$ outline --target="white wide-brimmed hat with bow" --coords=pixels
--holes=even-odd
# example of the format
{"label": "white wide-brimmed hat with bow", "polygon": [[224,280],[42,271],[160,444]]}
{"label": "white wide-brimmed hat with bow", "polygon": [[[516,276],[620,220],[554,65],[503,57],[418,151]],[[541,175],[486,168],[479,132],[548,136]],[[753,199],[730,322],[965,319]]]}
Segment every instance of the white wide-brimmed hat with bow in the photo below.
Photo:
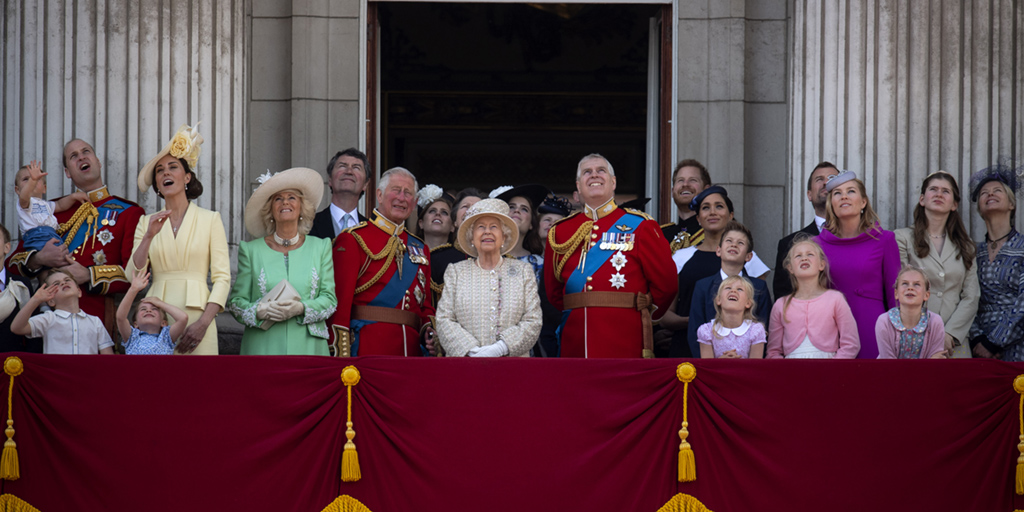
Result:
{"label": "white wide-brimmed hat with bow", "polygon": [[255,190],[246,204],[244,218],[246,229],[254,238],[261,238],[268,235],[259,212],[269,199],[279,192],[286,190],[296,190],[301,192],[304,197],[303,201],[311,201],[315,207],[319,205],[322,199],[324,188],[323,177],[316,171],[310,168],[298,167],[271,174],[269,171],[257,179],[260,184]]}
{"label": "white wide-brimmed hat with bow", "polygon": [[509,206],[505,201],[493,198],[479,200],[468,209],[464,220],[459,229],[458,238],[462,247],[470,256],[475,258],[479,256],[478,249],[471,244],[471,240],[467,236],[476,220],[488,216],[495,217],[511,230],[511,235],[504,240],[500,251],[502,256],[511,251],[518,240],[519,232],[517,225],[509,215]]}

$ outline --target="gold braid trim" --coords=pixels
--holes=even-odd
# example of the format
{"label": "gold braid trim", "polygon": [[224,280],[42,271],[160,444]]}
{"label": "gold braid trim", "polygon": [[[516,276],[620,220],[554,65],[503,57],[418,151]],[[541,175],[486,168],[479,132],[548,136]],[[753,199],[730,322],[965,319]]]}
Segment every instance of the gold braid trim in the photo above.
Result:
{"label": "gold braid trim", "polygon": [[566,242],[559,244],[555,242],[555,230],[558,226],[554,226],[549,230],[548,237],[548,244],[554,253],[555,275],[559,282],[563,282],[561,276],[563,267],[568,259],[578,248],[582,242],[586,240],[592,229],[593,221],[587,219]]}
{"label": "gold braid trim", "polygon": [[389,267],[395,256],[402,244],[401,240],[398,237],[392,236],[384,247],[380,252],[375,254],[370,250],[361,236],[354,232],[350,233],[369,259],[375,261],[386,258],[387,259],[375,276],[362,285],[356,288],[354,293],[358,294],[368,289],[378,282]]}
{"label": "gold braid trim", "polygon": [[[84,202],[76,211],[68,221],[59,225],[57,231],[61,236],[66,234],[64,243],[65,247],[73,240],[83,223],[89,225],[93,224],[98,217],[99,213],[95,206],[89,202]],[[89,228],[87,226],[87,237]]]}
{"label": "gold braid trim", "polygon": [[444,284],[442,283],[436,283],[432,279],[430,283],[431,289],[434,293],[440,294],[443,292]]}

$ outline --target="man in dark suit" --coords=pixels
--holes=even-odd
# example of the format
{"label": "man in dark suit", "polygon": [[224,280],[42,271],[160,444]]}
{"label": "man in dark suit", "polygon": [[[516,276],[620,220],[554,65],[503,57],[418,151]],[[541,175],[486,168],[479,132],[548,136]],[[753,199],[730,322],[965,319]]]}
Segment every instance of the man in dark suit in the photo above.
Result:
{"label": "man in dark suit", "polygon": [[[43,345],[41,338],[27,338],[23,336],[13,334],[10,329],[11,323],[20,310],[22,304],[27,303],[33,292],[31,281],[21,276],[13,275],[0,263],[0,348],[0,352],[20,351],[42,353]],[[4,226],[0,225],[0,262],[2,262],[11,249],[10,234]]]}
{"label": "man in dark suit", "polygon": [[774,298],[779,299],[793,292],[789,273],[785,268],[783,264],[785,258],[797,233],[805,233],[810,236],[817,236],[820,232],[825,221],[825,206],[827,198],[825,187],[828,176],[840,174],[835,165],[824,160],[816,166],[808,179],[806,195],[813,207],[815,214],[814,220],[799,231],[788,235],[779,241],[773,284]]}
{"label": "man in dark suit", "polygon": [[665,238],[669,241],[672,252],[676,250],[698,244],[702,241],[703,237],[702,231],[697,221],[697,214],[689,209],[690,202],[696,195],[711,186],[711,178],[705,166],[695,159],[684,159],[677,164],[673,172],[672,191],[673,199],[677,207],[679,219],[677,223],[669,223],[661,226]]}
{"label": "man in dark suit", "polygon": [[330,161],[327,167],[327,174],[332,194],[331,203],[316,215],[309,235],[332,240],[344,229],[355,226],[368,219],[357,211],[359,200],[366,188],[370,171],[367,156],[356,148],[349,148],[337,153]]}

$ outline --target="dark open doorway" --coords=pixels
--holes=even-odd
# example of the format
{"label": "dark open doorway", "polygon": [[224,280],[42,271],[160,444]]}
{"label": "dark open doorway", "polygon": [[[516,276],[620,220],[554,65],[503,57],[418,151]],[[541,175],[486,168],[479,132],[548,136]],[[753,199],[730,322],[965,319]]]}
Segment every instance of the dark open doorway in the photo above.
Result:
{"label": "dark open doorway", "polygon": [[563,194],[572,193],[575,164],[584,155],[596,151],[607,156],[617,170],[619,195],[644,195],[648,150],[648,101],[651,88],[649,72],[651,19],[663,11],[659,5],[405,3],[374,3],[379,28],[380,153],[382,170],[400,164],[415,172],[421,184],[435,183],[448,190],[474,185],[486,191],[500,185],[540,182]]}

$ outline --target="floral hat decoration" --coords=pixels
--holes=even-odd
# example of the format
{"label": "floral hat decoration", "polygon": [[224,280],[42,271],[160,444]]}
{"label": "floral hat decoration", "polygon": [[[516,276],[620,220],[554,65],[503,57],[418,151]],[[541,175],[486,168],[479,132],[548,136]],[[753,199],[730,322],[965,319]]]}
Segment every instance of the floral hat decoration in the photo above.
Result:
{"label": "floral hat decoration", "polygon": [[1001,163],[976,172],[971,177],[969,182],[972,202],[977,202],[979,197],[982,186],[992,181],[998,181],[1009,186],[1015,195],[1020,189],[1019,171],[1024,171],[1024,166],[1019,170],[1014,170],[1013,166]]}
{"label": "floral hat decoration", "polygon": [[450,195],[444,192],[442,188],[434,184],[428,184],[421,188],[417,193],[418,216],[422,217],[424,211],[432,204],[440,200],[445,201],[451,209],[455,199]]}
{"label": "floral hat decoration", "polygon": [[303,201],[310,201],[315,205],[319,205],[322,200],[324,189],[324,183],[321,174],[311,168],[295,167],[272,174],[269,170],[257,178],[258,185],[246,203],[244,218],[244,223],[248,232],[255,238],[261,238],[267,235],[260,212],[261,208],[277,193],[286,190],[296,190],[301,192],[303,196]]}
{"label": "floral hat decoration", "polygon": [[200,123],[196,123],[193,127],[182,125],[165,147],[140,170],[137,181],[140,192],[144,192],[152,186],[154,175],[154,169],[159,160],[168,155],[184,160],[195,174],[204,139],[197,129]]}

